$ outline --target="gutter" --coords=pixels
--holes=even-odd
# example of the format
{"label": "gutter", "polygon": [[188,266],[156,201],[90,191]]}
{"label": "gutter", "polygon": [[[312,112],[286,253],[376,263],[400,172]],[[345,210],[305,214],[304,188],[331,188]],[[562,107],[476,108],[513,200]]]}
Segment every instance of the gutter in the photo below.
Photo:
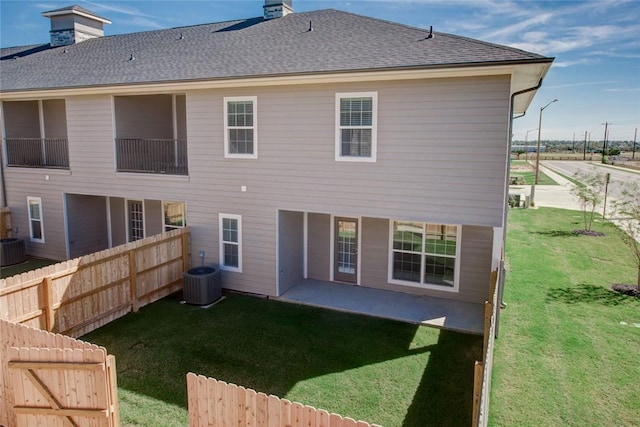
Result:
{"label": "gutter", "polygon": [[[391,75],[394,80],[405,73],[408,78],[427,78],[433,72],[435,77],[465,77],[483,75],[497,75],[512,74],[512,70],[504,68],[552,63],[554,59],[544,57],[531,59],[502,61],[457,63],[392,67],[336,70],[306,71],[287,73],[270,73],[258,75],[219,76],[190,78],[175,80],[160,80],[150,81],[90,83],[71,86],[54,86],[44,87],[0,89],[0,99],[10,99],[22,95],[40,96],[45,91],[53,96],[60,92],[59,96],[63,96],[68,92],[87,91],[91,94],[98,93],[111,93],[122,90],[133,90],[148,91],[160,87],[174,86],[171,90],[210,89],[219,85],[223,87],[246,85],[260,86],[277,84],[281,85],[315,83],[327,83],[372,80],[384,80],[384,76]],[[441,73],[461,73],[451,76]],[[487,72],[478,74],[479,69]]]}

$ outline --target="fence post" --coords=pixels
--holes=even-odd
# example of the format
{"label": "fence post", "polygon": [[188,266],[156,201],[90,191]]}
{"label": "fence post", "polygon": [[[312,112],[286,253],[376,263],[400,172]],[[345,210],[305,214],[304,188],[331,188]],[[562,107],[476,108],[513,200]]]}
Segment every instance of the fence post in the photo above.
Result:
{"label": "fence post", "polygon": [[182,251],[182,262],[183,272],[188,270],[189,266],[189,233],[185,232],[184,231],[181,237]]}
{"label": "fence post", "polygon": [[131,249],[129,252],[129,278],[130,284],[131,308],[134,313],[138,311],[139,307],[138,306],[137,283],[137,275],[135,261],[135,250]]}
{"label": "fence post", "polygon": [[45,276],[42,283],[43,285],[44,302],[45,325],[47,331],[52,333],[53,329],[55,320],[53,308],[52,293],[52,280],[50,276]]}
{"label": "fence post", "polygon": [[473,401],[472,423],[472,427],[476,427],[479,425],[480,405],[480,398],[482,389],[483,375],[484,377],[483,366],[483,362],[476,361],[474,367],[474,378]]}
{"label": "fence post", "polygon": [[485,301],[485,310],[483,340],[483,361],[486,360],[487,353],[488,349],[488,344],[490,333],[492,312],[493,310],[493,305],[490,301]]}

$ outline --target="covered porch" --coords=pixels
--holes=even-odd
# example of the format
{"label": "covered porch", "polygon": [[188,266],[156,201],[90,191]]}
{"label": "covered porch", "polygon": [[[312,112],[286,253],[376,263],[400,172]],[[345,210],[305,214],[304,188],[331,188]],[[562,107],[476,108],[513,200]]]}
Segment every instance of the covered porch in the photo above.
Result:
{"label": "covered porch", "polygon": [[435,327],[460,332],[482,335],[484,327],[484,305],[476,303],[392,291],[338,283],[333,283],[311,279],[305,279],[283,293],[278,299],[282,301],[389,319]]}

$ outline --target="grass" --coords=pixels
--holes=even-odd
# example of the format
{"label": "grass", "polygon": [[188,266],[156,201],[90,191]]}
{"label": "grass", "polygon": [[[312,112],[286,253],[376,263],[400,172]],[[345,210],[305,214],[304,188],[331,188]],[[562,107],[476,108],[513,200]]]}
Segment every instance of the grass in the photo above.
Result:
{"label": "grass", "polygon": [[[528,161],[522,160],[511,160],[511,168],[510,175],[512,178],[516,177],[524,179],[524,184],[519,185],[533,185],[535,178],[535,169]],[[538,185],[558,185],[554,180],[544,173],[545,172],[540,171],[539,176],[539,180]]]}
{"label": "grass", "polygon": [[635,283],[637,273],[628,249],[621,240],[618,229],[608,224],[598,223],[595,229],[605,233],[606,237],[592,237],[572,234],[573,229],[581,228],[580,212],[544,208],[536,210],[510,210],[508,240],[506,249],[508,265],[504,299],[509,305],[502,311],[500,333],[496,346],[492,386],[490,424],[494,426],[579,426],[594,425],[637,426],[640,414],[637,398],[640,393],[640,329],[632,324],[640,322],[640,300],[614,293],[609,288],[612,283]]}
{"label": "grass", "polygon": [[46,259],[27,257],[26,261],[22,263],[9,266],[3,266],[0,270],[0,278],[5,278],[20,274],[29,271],[44,267],[53,264],[57,263],[58,261]]}
{"label": "grass", "polygon": [[187,425],[186,392],[186,373],[190,371],[247,387],[387,427],[438,426],[467,426],[471,424],[471,410],[474,360],[481,357],[482,338],[424,327],[232,294],[208,310],[180,304],[176,298],[166,298],[107,325],[87,335],[82,339],[104,346],[116,356],[122,425],[174,426]]}

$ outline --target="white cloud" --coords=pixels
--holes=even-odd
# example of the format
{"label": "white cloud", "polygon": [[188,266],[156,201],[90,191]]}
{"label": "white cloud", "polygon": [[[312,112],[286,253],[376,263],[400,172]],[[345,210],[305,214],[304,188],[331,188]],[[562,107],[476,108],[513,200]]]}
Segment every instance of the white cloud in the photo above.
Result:
{"label": "white cloud", "polygon": [[518,33],[532,26],[545,23],[551,19],[553,15],[550,13],[544,13],[538,15],[516,23],[499,29],[484,35],[483,38],[490,39],[498,39],[507,37]]}
{"label": "white cloud", "polygon": [[131,16],[151,18],[157,18],[159,17],[147,14],[140,11],[139,9],[125,5],[116,5],[112,2],[108,3],[110,4],[93,2],[88,0],[82,0],[82,2],[88,4],[97,8]]}
{"label": "white cloud", "polygon": [[576,60],[559,61],[555,61],[552,65],[552,67],[563,68],[564,68],[576,65],[585,65],[597,63],[598,61],[594,59],[588,58],[584,58]]}
{"label": "white cloud", "polygon": [[134,26],[148,28],[160,29],[165,27],[150,19],[143,17],[134,17],[134,18],[130,20],[129,19],[127,23]]}
{"label": "white cloud", "polygon": [[617,81],[592,81],[588,82],[580,82],[564,84],[559,85],[547,86],[544,88],[549,89],[556,89],[574,87],[593,86],[600,85],[615,84],[620,83]]}
{"label": "white cloud", "polygon": [[640,92],[640,87],[635,87],[637,88],[610,88],[603,90],[606,92],[614,92],[623,93],[636,92]]}

